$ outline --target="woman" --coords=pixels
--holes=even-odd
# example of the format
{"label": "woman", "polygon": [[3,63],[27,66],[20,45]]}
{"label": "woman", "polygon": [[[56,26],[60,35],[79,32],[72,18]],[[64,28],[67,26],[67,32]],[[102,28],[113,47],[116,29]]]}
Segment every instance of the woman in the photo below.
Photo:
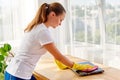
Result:
{"label": "woman", "polygon": [[95,67],[85,64],[87,65],[82,65],[75,63],[71,61],[61,54],[61,53],[56,47],[51,37],[50,33],[48,29],[50,27],[55,28],[60,25],[62,24],[60,23],[64,20],[66,12],[62,5],[60,3],[54,2],[55,3],[48,4],[46,3],[42,4],[37,13],[34,19],[32,20],[24,31],[25,31],[25,35],[23,39],[20,47],[17,52],[15,56],[11,61],[7,68],[6,69],[5,76],[5,80],[35,80],[34,76],[32,76],[32,73],[35,67],[37,62],[42,55],[46,53],[46,51],[49,51],[50,55],[51,53],[55,59],[57,64],[58,64],[59,68],[63,69],[66,68],[70,68],[78,70],[89,70],[94,68]]}

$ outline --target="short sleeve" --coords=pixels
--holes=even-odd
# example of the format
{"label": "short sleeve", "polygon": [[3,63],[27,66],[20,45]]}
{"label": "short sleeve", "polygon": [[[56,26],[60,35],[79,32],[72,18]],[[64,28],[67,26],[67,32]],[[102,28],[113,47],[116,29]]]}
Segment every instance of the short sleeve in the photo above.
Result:
{"label": "short sleeve", "polygon": [[38,38],[39,42],[41,45],[42,46],[46,44],[52,43],[53,41],[52,36],[51,38],[50,31],[48,30],[41,30],[43,31],[39,32]]}

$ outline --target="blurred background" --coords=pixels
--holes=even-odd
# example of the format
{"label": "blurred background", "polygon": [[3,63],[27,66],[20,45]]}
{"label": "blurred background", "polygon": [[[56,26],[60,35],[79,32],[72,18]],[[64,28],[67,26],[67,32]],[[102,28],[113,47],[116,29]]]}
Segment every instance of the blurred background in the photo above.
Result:
{"label": "blurred background", "polygon": [[54,30],[55,29],[50,29],[53,35],[53,37],[57,46],[62,53],[66,55],[71,55],[76,57],[85,59],[90,61],[95,62],[109,66],[120,69],[120,0],[0,0],[0,44],[2,44],[6,42],[11,44],[14,50],[15,49],[16,49],[20,42],[20,41],[24,34],[24,30],[25,28],[35,15],[35,14],[40,6],[40,5],[44,3],[59,2],[65,7],[67,13],[66,14],[65,20],[63,22],[61,26]]}

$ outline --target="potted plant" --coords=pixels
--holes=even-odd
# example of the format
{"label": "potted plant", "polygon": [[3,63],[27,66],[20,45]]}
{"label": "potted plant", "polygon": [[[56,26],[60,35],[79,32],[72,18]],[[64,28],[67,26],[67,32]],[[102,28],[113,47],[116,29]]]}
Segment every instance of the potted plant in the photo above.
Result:
{"label": "potted plant", "polygon": [[7,61],[7,57],[8,57],[10,53],[13,57],[14,55],[10,52],[11,50],[11,45],[7,43],[6,43],[2,44],[2,46],[0,48],[0,80],[4,80],[4,73],[7,66],[7,62],[5,61]]}

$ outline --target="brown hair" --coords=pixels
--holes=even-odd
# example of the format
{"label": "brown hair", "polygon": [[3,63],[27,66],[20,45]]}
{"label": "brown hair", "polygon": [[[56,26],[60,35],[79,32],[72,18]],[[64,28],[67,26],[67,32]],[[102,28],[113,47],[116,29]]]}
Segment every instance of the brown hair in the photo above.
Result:
{"label": "brown hair", "polygon": [[50,4],[44,3],[42,4],[38,10],[38,11],[35,16],[34,18],[28,25],[25,29],[24,32],[28,32],[32,30],[35,26],[41,23],[43,23],[47,21],[47,17],[49,14],[49,13],[53,11],[53,13],[54,11],[57,16],[63,13],[64,12],[66,12],[64,8],[60,3],[56,2],[55,2]]}

